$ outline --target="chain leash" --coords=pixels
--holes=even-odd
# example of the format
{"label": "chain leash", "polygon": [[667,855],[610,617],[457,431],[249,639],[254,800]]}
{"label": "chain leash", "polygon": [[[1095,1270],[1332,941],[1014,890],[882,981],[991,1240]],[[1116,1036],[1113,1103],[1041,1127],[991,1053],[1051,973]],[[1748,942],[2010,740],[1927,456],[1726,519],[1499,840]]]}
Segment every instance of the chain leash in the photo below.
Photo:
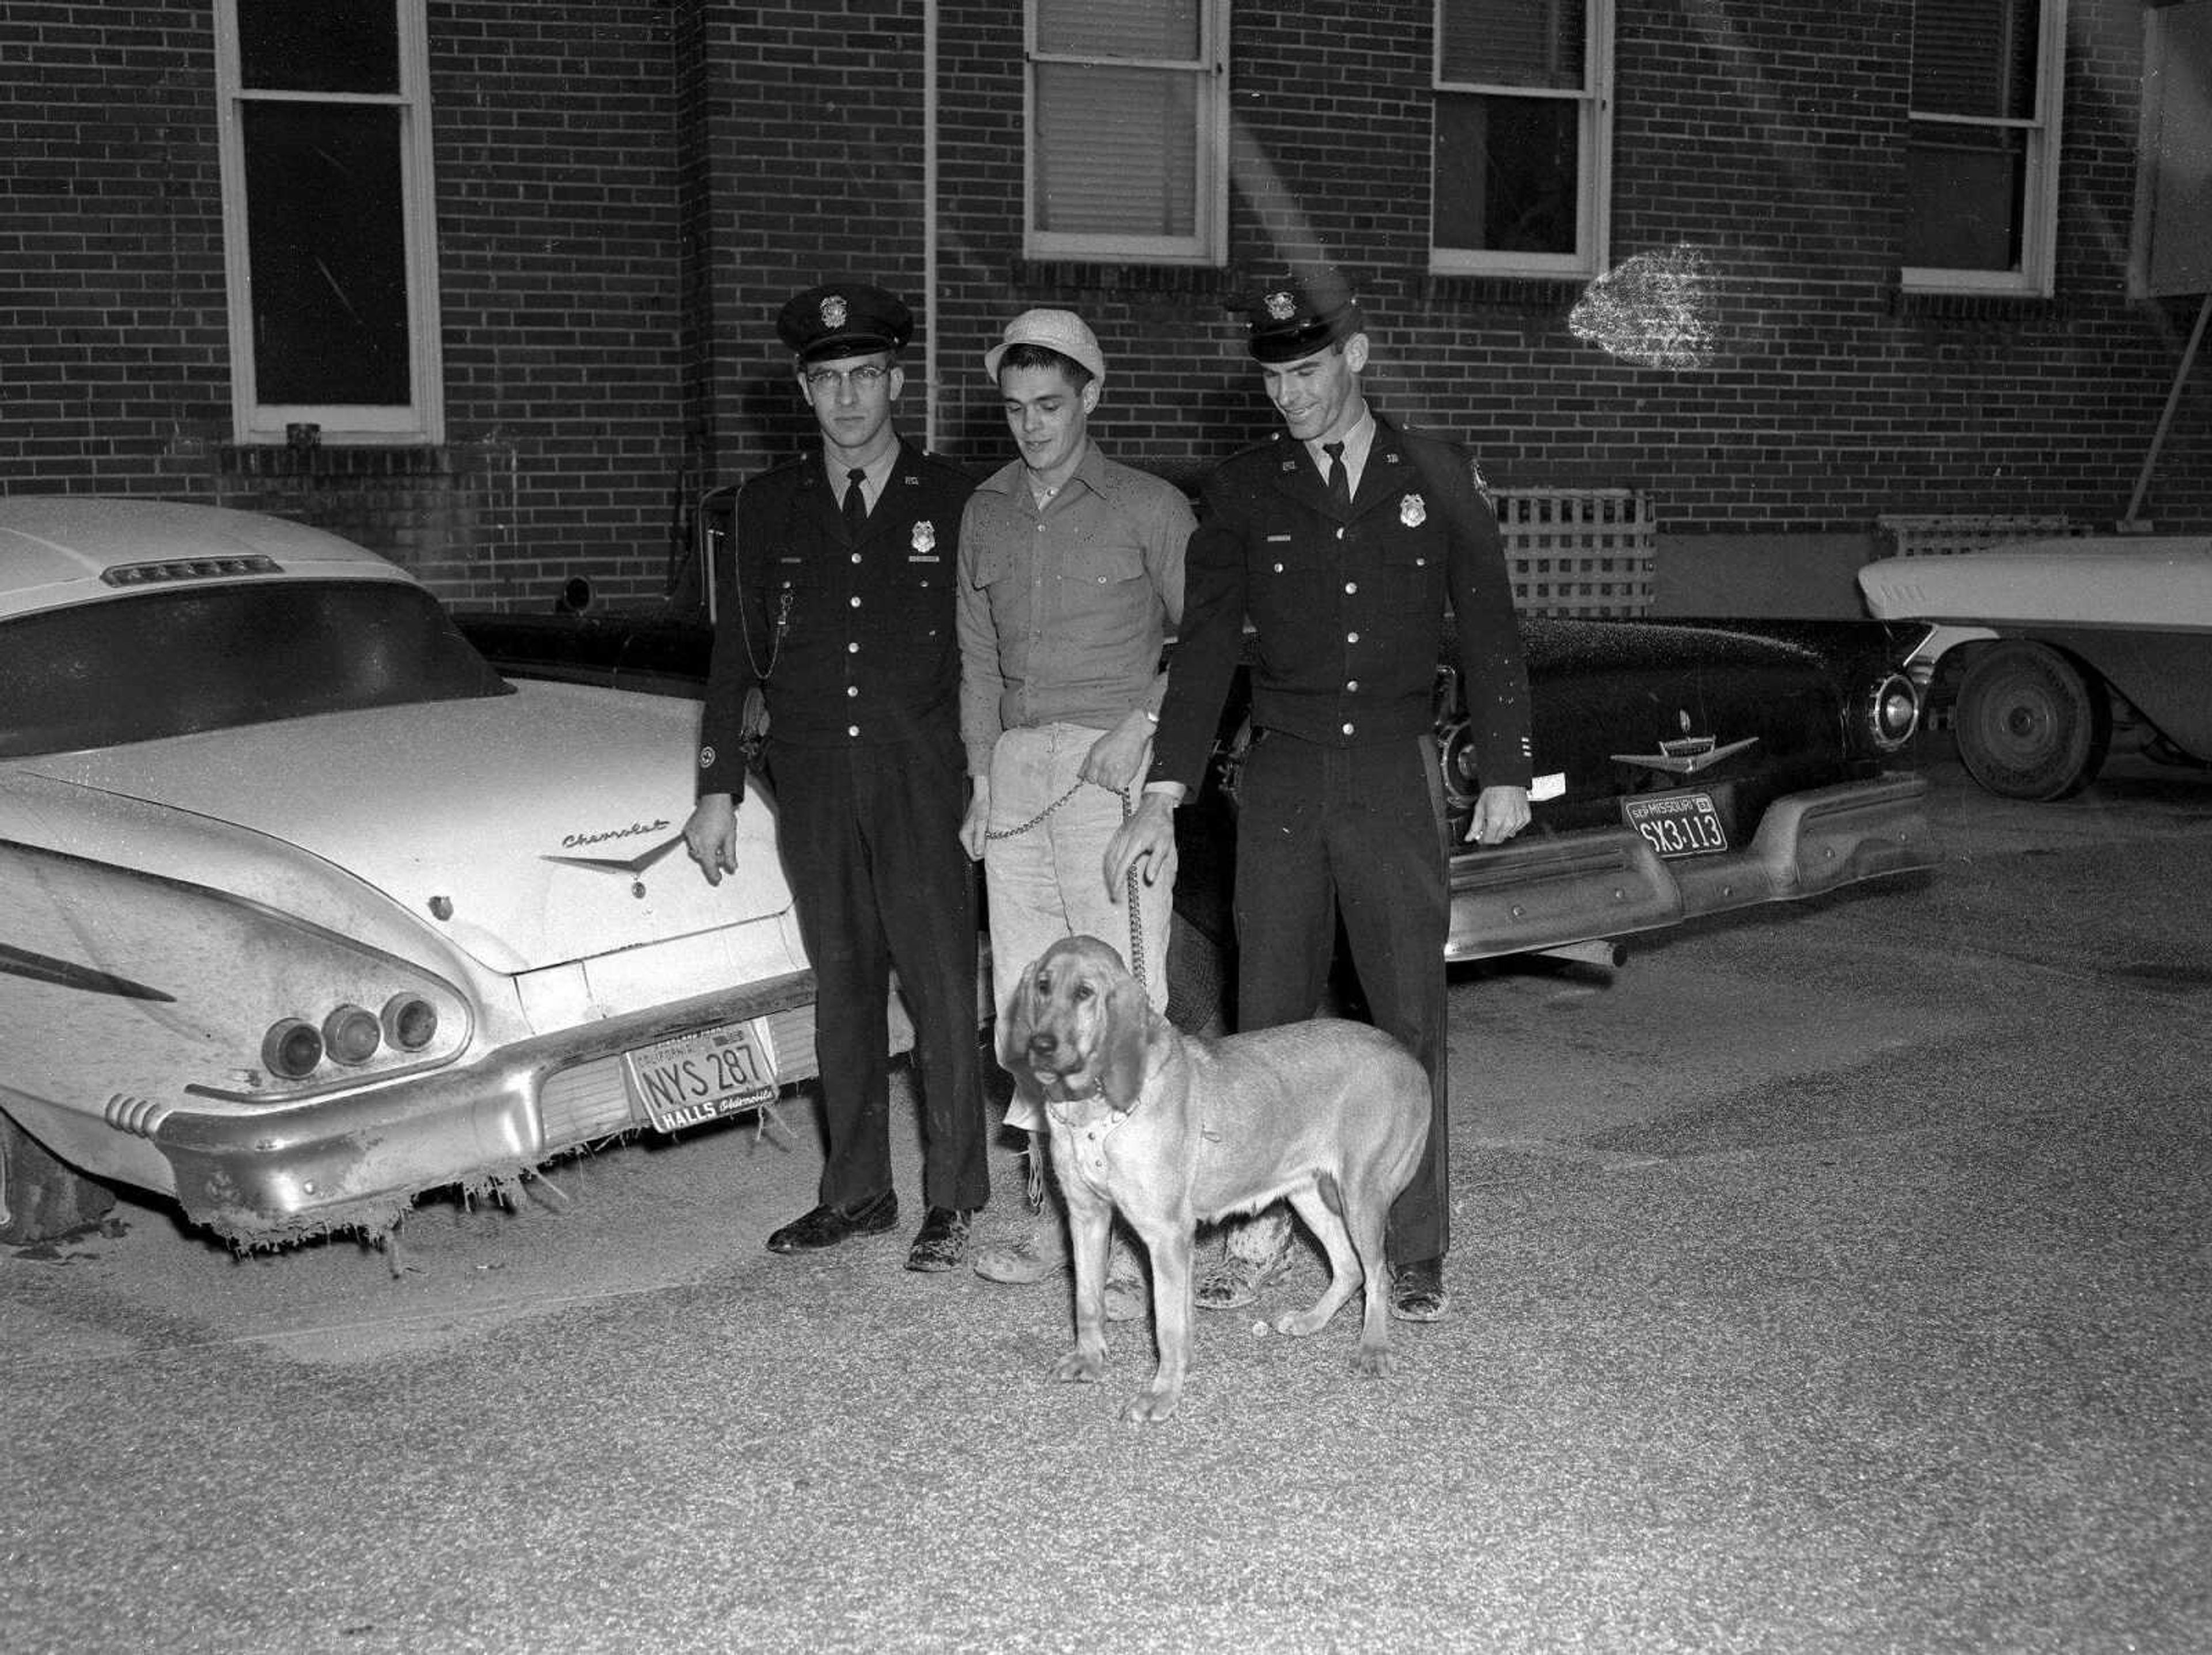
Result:
{"label": "chain leash", "polygon": [[[1139,879],[1133,863],[1127,874],[1126,907],[1130,927],[1129,966],[1133,975],[1142,983],[1146,975],[1143,928],[1138,898]],[[1103,786],[1079,778],[1066,792],[1025,822],[1013,828],[996,831],[986,830],[986,840],[994,842],[1011,839],[1036,829],[1061,806],[1070,801],[1085,785]],[[1113,789],[1121,802],[1125,823],[1133,815],[1134,807],[1128,788]]]}

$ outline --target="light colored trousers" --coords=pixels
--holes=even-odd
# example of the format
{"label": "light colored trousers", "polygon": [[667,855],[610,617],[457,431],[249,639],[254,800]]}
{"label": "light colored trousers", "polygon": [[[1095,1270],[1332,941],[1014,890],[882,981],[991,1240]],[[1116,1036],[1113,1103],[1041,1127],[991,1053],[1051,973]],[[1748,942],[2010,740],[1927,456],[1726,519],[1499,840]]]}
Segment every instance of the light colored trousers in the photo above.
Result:
{"label": "light colored trousers", "polygon": [[[1092,783],[1078,784],[1083,762],[1103,732],[1070,723],[1005,730],[994,748],[984,861],[995,998],[1000,1028],[1006,1027],[1012,995],[1022,976],[1053,943],[1066,936],[1089,934],[1108,943],[1135,968],[1127,887],[1117,902],[1108,891],[1103,867],[1106,849],[1126,814],[1121,795]],[[1145,988],[1154,1007],[1164,1013],[1167,1003],[1166,958],[1172,913],[1172,883],[1138,881],[1136,910]],[[1017,1129],[1042,1131],[1044,1121],[1016,1098],[1006,1123]],[[1149,745],[1129,801],[1149,765]]]}

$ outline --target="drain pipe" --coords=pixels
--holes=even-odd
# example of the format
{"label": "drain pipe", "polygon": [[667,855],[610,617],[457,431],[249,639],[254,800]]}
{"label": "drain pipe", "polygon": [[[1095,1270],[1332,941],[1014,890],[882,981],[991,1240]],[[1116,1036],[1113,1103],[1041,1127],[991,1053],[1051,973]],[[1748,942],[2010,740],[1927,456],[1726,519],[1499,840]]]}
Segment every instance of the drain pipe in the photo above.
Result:
{"label": "drain pipe", "polygon": [[939,374],[937,370],[940,328],[939,277],[938,204],[939,170],[938,48],[939,0],[925,0],[923,18],[924,135],[923,207],[925,218],[923,248],[925,300],[927,324],[923,366],[926,387],[924,447],[933,452],[938,447]]}

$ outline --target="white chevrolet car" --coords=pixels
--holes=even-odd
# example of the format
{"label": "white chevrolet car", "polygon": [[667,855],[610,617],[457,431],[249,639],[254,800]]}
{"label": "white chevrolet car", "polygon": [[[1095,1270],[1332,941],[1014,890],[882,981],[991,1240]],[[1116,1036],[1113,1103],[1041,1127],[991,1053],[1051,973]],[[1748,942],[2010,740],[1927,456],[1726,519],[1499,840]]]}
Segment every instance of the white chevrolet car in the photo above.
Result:
{"label": "white chevrolet car", "polygon": [[106,1179],[173,1196],[189,1218],[240,1245],[262,1246],[339,1230],[380,1238],[425,1190],[501,1187],[564,1151],[641,1129],[667,1130],[761,1104],[781,1083],[813,1073],[811,983],[775,846],[771,806],[756,794],[741,812],[738,873],[710,888],[683,850],[678,831],[692,802],[696,708],[668,698],[499,677],[461,636],[433,596],[396,566],[334,535],[257,514],[140,500],[0,498],[0,1240],[29,1241],[82,1224],[107,1205]]}

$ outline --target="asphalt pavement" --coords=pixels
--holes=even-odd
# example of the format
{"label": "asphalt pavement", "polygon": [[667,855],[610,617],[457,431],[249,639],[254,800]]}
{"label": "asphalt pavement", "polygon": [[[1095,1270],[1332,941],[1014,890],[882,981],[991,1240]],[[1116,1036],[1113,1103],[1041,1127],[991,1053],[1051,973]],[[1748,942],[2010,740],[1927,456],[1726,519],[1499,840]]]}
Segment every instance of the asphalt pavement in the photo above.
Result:
{"label": "asphalt pavement", "polygon": [[[1259,1333],[1249,1313],[1202,1316],[1182,1414],[1150,1429],[1116,1418],[1150,1368],[1145,1329],[1115,1327],[1103,1387],[1059,1385],[1044,1376],[1069,1336],[1064,1284],[1017,1290],[899,1268],[912,1224],[810,1260],[767,1255],[765,1232],[811,1203],[819,1159],[804,1108],[787,1110],[789,1147],[744,1126],[566,1164],[515,1210],[426,1202],[388,1256],[341,1244],[240,1260],[134,1202],[103,1231],[0,1256],[0,1649],[27,1651],[2204,1651],[2212,1641],[2212,1120],[2208,1120],[2212,781],[2122,766],[2080,800],[2040,807],[1991,800],[1936,756],[1945,864],[1930,875],[1685,929],[1638,947],[1620,973],[1522,962],[1455,974],[1453,1316],[1400,1334],[1400,1371],[1382,1381],[1352,1375],[1352,1316],[1302,1342]],[[1016,1222],[1020,1169],[1001,1145],[991,1225]],[[1267,1308],[1317,1292],[1321,1266],[1307,1258]],[[900,1100],[901,1190],[918,1202],[910,1124]]]}

